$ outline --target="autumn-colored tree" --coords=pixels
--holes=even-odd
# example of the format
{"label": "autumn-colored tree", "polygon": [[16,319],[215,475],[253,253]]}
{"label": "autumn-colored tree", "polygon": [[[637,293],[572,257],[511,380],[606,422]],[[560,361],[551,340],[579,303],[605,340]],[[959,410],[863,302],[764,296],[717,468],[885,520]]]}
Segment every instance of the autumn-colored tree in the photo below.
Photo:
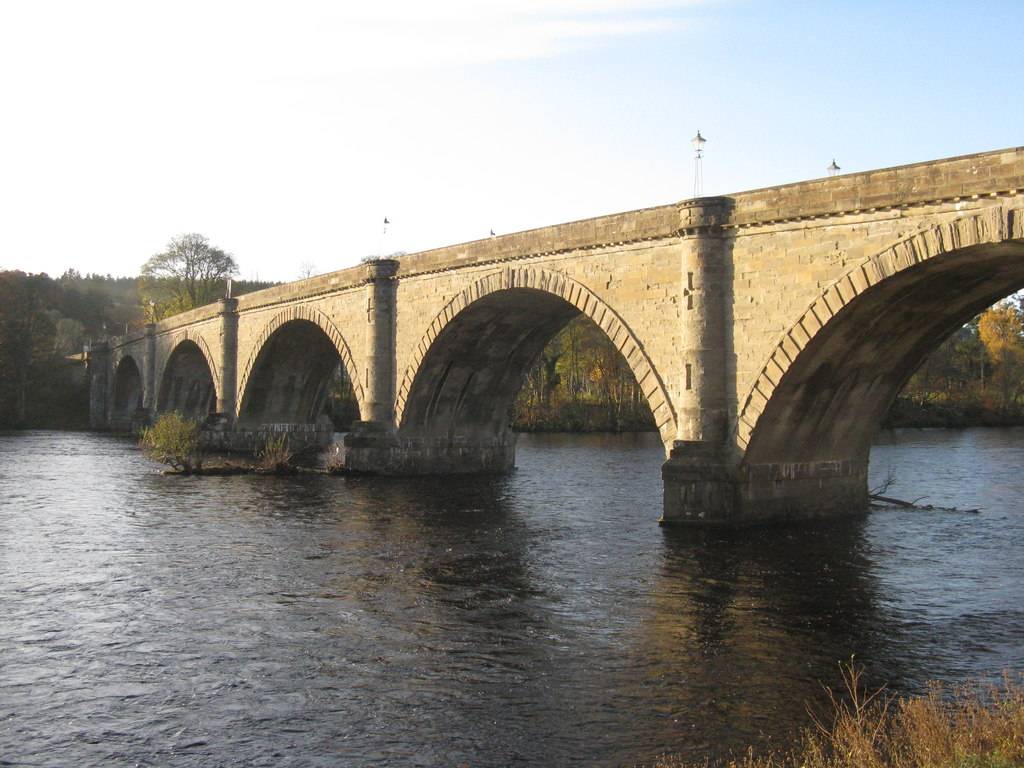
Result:
{"label": "autumn-colored tree", "polygon": [[990,367],[987,351],[978,336],[977,319],[958,330],[931,353],[907,383],[900,396],[901,400],[913,402],[919,406],[928,403],[938,404],[956,401],[962,405],[978,403],[980,398],[987,372]]}
{"label": "autumn-colored tree", "polygon": [[1010,301],[1004,301],[985,311],[980,317],[978,323],[978,333],[992,363],[992,381],[999,396],[1001,409],[1004,413],[1020,398],[1024,373],[1024,330],[1020,309]]}
{"label": "autumn-colored tree", "polygon": [[526,382],[516,401],[515,425],[518,429],[573,431],[650,429],[654,427],[653,416],[628,364],[603,331],[587,317],[581,315],[573,320],[549,342],[527,375]]}

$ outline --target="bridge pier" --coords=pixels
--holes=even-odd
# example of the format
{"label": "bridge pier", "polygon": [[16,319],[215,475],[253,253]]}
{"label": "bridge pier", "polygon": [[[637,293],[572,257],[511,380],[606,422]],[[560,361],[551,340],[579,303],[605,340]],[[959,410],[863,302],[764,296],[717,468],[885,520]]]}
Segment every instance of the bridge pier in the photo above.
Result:
{"label": "bridge pier", "polygon": [[366,336],[367,340],[366,377],[365,387],[366,397],[364,420],[381,424],[391,424],[394,416],[395,342],[396,284],[394,279],[400,263],[395,259],[378,259],[367,264],[367,276],[366,280],[367,322]]}
{"label": "bridge pier", "polygon": [[868,505],[867,460],[831,460],[739,466],[721,457],[702,443],[679,441],[662,468],[664,491],[662,524],[712,524],[742,525],[854,514],[865,511]]}
{"label": "bridge pier", "polygon": [[[723,444],[728,420],[726,360],[727,356],[727,328],[732,327],[726,305],[726,294],[729,289],[727,269],[728,255],[721,229],[728,213],[728,202],[721,198],[706,198],[686,202],[679,207],[681,246],[681,354],[684,365],[679,397],[678,440],[699,441],[709,446]],[[702,454],[707,454],[710,449],[702,449]]]}
{"label": "bridge pier", "polygon": [[516,434],[510,431],[506,435],[488,437],[468,436],[411,436],[401,435],[389,426],[376,422],[357,422],[346,436],[343,445],[343,460],[345,467],[351,471],[371,474],[394,475],[431,475],[479,473],[500,473],[509,471],[515,467]]}
{"label": "bridge pier", "polygon": [[147,323],[145,327],[145,343],[143,357],[144,362],[143,383],[143,395],[142,408],[146,415],[146,419],[151,422],[155,419],[157,403],[156,360],[157,356],[156,347],[156,323]]}
{"label": "bridge pier", "polygon": [[739,485],[739,507],[743,522],[780,521],[788,519],[803,519],[854,514],[866,511],[869,503],[867,482],[868,462],[864,460],[834,460],[765,464],[744,467]]}
{"label": "bridge pier", "polygon": [[91,344],[85,348],[90,391],[90,403],[89,420],[90,428],[96,430],[105,430],[109,428],[109,419],[111,395],[110,379],[111,373],[111,353],[109,344],[104,341]]}
{"label": "bridge pier", "polygon": [[671,451],[668,460],[662,465],[663,495],[663,515],[660,521],[664,524],[677,523],[727,523],[735,520],[741,515],[740,486],[733,464],[722,459],[721,452],[716,447],[702,441],[677,441]]}
{"label": "bridge pier", "polygon": [[219,361],[219,390],[217,394],[217,413],[231,424],[234,420],[236,411],[237,356],[238,341],[238,299],[228,297],[221,299],[219,315],[221,320],[220,336],[221,344],[221,355]]}
{"label": "bridge pier", "polygon": [[727,330],[731,325],[726,297],[730,290],[728,268],[729,256],[721,227],[728,217],[729,201],[723,198],[704,198],[683,202],[678,208],[681,251],[681,354],[683,362],[683,380],[679,388],[678,437],[662,470],[664,493],[662,522],[732,522],[741,516],[741,493],[734,462],[726,457],[725,443],[728,425]]}
{"label": "bridge pier", "polygon": [[331,444],[334,435],[333,424],[319,422],[312,424],[271,423],[251,427],[244,427],[229,423],[223,418],[209,420],[203,425],[201,436],[203,446],[210,450],[254,454],[263,449],[268,439],[286,437],[288,449],[295,453],[309,450],[324,450]]}

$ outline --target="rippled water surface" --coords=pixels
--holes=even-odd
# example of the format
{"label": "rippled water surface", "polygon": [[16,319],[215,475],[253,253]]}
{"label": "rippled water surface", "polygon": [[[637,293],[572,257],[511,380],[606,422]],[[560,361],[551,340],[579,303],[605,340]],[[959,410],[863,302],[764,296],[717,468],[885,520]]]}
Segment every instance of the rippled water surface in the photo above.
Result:
{"label": "rippled water surface", "polygon": [[864,518],[727,535],[659,528],[661,447],[654,436],[522,437],[517,472],[501,479],[165,478],[125,439],[78,433],[0,433],[0,765],[284,766],[633,765],[668,750],[697,758],[784,739],[805,723],[805,702],[821,700],[821,683],[837,683],[837,661],[856,653],[872,683],[888,682],[897,691],[918,691],[928,679],[962,680],[1024,666],[1024,430],[888,433],[873,452],[873,473],[897,477],[890,494],[983,509],[980,514],[882,509]]}

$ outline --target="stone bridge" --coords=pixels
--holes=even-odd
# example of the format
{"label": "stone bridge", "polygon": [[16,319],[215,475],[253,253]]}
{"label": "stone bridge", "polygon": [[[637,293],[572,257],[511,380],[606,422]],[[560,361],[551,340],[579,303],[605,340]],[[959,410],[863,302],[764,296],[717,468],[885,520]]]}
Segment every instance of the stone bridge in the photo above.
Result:
{"label": "stone bridge", "polygon": [[354,470],[391,474],[505,471],[514,464],[515,436],[509,428],[509,411],[527,370],[553,335],[580,312],[593,320],[624,355],[652,410],[667,454],[664,467],[664,521],[740,522],[831,514],[865,507],[870,442],[895,395],[929,352],[986,306],[1024,286],[1024,147],[671,204],[579,221],[369,263],[207,305],[88,349],[94,428],[118,428],[172,409],[199,417],[219,413],[225,441],[249,447],[266,431],[286,430],[319,440],[330,430],[321,414],[328,378],[340,362],[351,379],[362,419],[345,438],[345,463]]}

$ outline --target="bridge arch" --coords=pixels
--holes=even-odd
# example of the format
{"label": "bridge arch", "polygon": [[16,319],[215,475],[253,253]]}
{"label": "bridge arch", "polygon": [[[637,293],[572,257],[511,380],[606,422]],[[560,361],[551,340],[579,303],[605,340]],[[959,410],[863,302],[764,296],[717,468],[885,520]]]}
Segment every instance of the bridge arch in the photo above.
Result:
{"label": "bridge arch", "polygon": [[306,305],[298,305],[279,312],[265,325],[250,354],[239,383],[240,401],[238,414],[240,423],[310,423],[315,421],[325,398],[328,380],[336,365],[340,364],[351,386],[360,414],[364,408],[364,393],[350,349],[340,331],[325,313]]}
{"label": "bridge arch", "polygon": [[261,355],[267,349],[267,343],[274,334],[287,324],[297,321],[304,321],[313,325],[323,332],[334,346],[350,383],[361,415],[365,400],[352,356],[344,337],[328,316],[321,311],[305,304],[299,304],[282,311],[270,318],[253,346],[239,382],[239,412],[241,416],[249,383]]}
{"label": "bridge arch", "polygon": [[782,473],[800,473],[796,466],[831,461],[838,474],[865,474],[872,440],[893,400],[924,359],[958,328],[999,299],[1024,287],[1024,209],[993,208],[925,228],[857,264],[822,292],[779,339],[740,406],[734,437],[745,467],[789,465]]}
{"label": "bridge arch", "polygon": [[157,413],[164,413],[174,411],[192,419],[201,420],[215,411],[218,391],[217,370],[205,341],[200,335],[191,332],[180,335],[162,366],[157,379],[159,383],[157,402]]}
{"label": "bridge arch", "polygon": [[407,434],[428,429],[429,422],[459,417],[476,421],[496,431],[508,426],[498,403],[510,407],[529,368],[549,340],[576,315],[584,314],[600,327],[624,357],[649,404],[664,443],[670,444],[676,433],[676,417],[664,385],[642,345],[624,320],[606,303],[585,286],[562,273],[535,267],[505,268],[486,275],[453,297],[428,326],[407,365],[396,398],[395,419],[400,431]]}
{"label": "bridge arch", "polygon": [[139,366],[131,355],[123,355],[118,361],[115,366],[111,417],[118,420],[131,419],[143,405],[143,380]]}

